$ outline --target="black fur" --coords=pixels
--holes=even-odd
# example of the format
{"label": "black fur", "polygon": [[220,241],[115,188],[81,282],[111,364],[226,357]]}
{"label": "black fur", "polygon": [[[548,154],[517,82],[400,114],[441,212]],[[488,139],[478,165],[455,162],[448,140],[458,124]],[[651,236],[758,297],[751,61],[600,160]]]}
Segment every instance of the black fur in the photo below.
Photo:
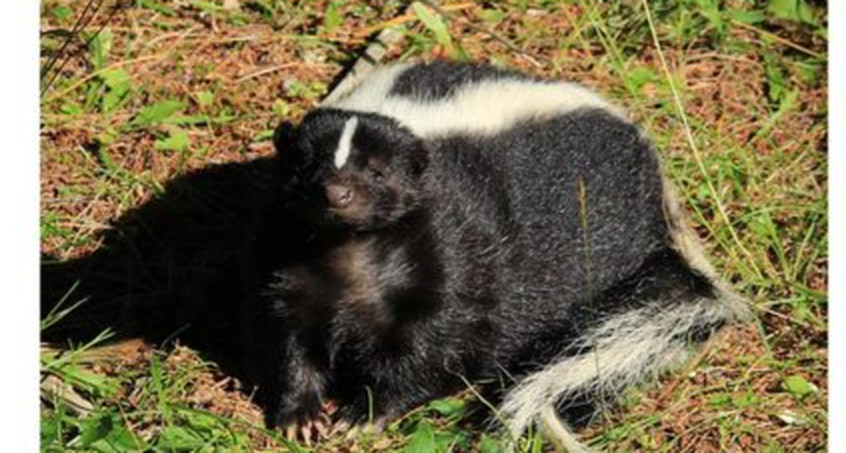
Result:
{"label": "black fur", "polygon": [[529,77],[512,70],[498,68],[486,65],[477,65],[457,64],[444,61],[435,61],[427,64],[418,64],[411,67],[400,74],[390,91],[389,95],[400,96],[423,101],[436,101],[450,96],[461,87],[487,80],[514,79],[529,80]]}
{"label": "black fur", "polygon": [[[635,127],[602,110],[580,110],[545,120],[524,122],[490,137],[456,134],[429,140],[419,139],[392,120],[378,115],[325,109],[309,114],[297,130],[278,134],[282,195],[269,212],[255,242],[254,283],[262,292],[250,301],[244,333],[250,348],[245,354],[272,426],[312,417],[326,398],[338,401],[341,417],[354,422],[365,420],[371,401],[376,417],[395,417],[417,404],[464,388],[466,381],[508,380],[549,363],[554,357],[581,352],[567,350],[583,332],[613,314],[650,302],[689,299],[709,294],[712,285],[674,252],[662,209],[662,182],[657,156]],[[455,86],[502,74],[498,70],[440,64],[412,69],[399,77],[394,94],[434,97],[446,96]],[[363,215],[348,217],[332,210],[325,198],[324,185],[339,178],[350,182],[361,195]],[[344,124],[354,114],[361,120],[348,166],[339,171],[332,166],[332,155]],[[378,157],[383,178],[374,179],[370,161]]]}

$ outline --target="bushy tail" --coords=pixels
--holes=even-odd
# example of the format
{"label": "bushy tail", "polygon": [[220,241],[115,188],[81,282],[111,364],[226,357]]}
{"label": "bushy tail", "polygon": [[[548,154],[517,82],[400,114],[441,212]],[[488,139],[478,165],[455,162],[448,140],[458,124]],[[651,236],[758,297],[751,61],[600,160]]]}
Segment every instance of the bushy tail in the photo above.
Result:
{"label": "bushy tail", "polygon": [[[629,384],[636,383],[680,364],[689,356],[691,337],[708,337],[712,331],[743,314],[743,305],[737,300],[703,298],[695,301],[685,301],[668,307],[665,303],[650,304],[639,309],[609,318],[583,337],[578,348],[589,352],[566,357],[527,377],[507,395],[501,409],[509,430],[514,437],[519,437],[531,424],[539,424],[559,447],[572,452],[584,452],[589,451],[577,441],[575,435],[557,416],[555,406],[560,401],[574,398],[581,394],[602,395],[613,395]],[[730,293],[722,296],[733,298]]]}
{"label": "bushy tail", "polygon": [[593,328],[583,334],[573,350],[584,352],[565,356],[525,378],[507,394],[501,408],[501,415],[513,439],[519,438],[532,424],[539,427],[558,448],[573,453],[584,453],[592,450],[582,444],[569,426],[558,417],[556,407],[559,403],[576,399],[581,395],[614,395],[627,386],[655,376],[683,363],[690,356],[692,344],[701,343],[726,324],[746,319],[750,316],[745,302],[720,281],[713,268],[704,256],[698,240],[686,225],[670,185],[665,182],[665,215],[670,233],[671,246],[691,270],[705,278],[710,286],[710,295],[688,291],[667,291],[656,299],[642,301],[637,308],[611,315],[595,323]]}

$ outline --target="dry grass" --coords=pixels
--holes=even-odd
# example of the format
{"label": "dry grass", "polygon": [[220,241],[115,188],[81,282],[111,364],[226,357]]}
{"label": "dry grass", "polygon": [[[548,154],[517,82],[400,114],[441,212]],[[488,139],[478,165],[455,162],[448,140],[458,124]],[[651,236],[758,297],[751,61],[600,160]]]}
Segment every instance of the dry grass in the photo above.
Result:
{"label": "dry grass", "polygon": [[[511,66],[539,76],[583,82],[628,108],[657,142],[671,176],[687,198],[693,222],[723,272],[757,309],[759,324],[733,328],[685,370],[626,396],[623,409],[613,410],[587,430],[585,437],[608,451],[823,451],[826,443],[827,355],[827,195],[825,9],[811,7],[815,23],[791,20],[754,2],[726,1],[716,6],[720,20],[709,17],[711,1],[649,2],[667,66],[662,65],[640,1],[599,5],[580,1],[510,2],[493,5],[446,2],[451,43],[441,42],[412,15],[392,22],[403,11],[398,2],[345,3],[240,1],[238,10],[222,9],[223,2],[149,0],[122,4],[112,17],[108,0],[84,31],[91,34],[105,24],[99,40],[74,39],[61,55],[66,63],[42,98],[42,253],[63,260],[86,256],[99,247],[113,220],[159,195],[171,178],[217,163],[249,161],[272,152],[268,134],[281,119],[296,119],[313,107],[380,26],[402,22],[407,39],[391,53],[392,58],[456,55]],[[50,369],[52,355],[44,356],[45,373],[85,372],[90,385],[70,384],[147,447],[183,439],[187,450],[298,449],[260,427],[260,415],[238,383],[186,347],[160,349],[145,346],[121,350],[105,359],[73,361],[74,369]],[[386,451],[424,443],[430,426],[439,449],[453,444],[453,451],[494,451],[495,440],[482,438],[461,418],[428,406],[381,435],[348,442],[333,439],[317,448],[321,451]],[[94,429],[54,401],[43,404],[42,447],[52,452],[85,442],[76,437]],[[49,0],[42,3],[43,61],[58,50],[86,2]],[[165,99],[184,103],[180,112],[153,124],[136,126],[141,110]],[[106,80],[122,69],[129,78],[127,94],[112,107]],[[676,84],[690,125],[686,130],[674,103],[669,80]],[[184,148],[166,150],[168,138],[182,137]],[[523,51],[517,52],[482,30],[491,30]],[[701,166],[696,162],[686,132],[701,153]],[[755,22],[733,10],[762,16]]]}

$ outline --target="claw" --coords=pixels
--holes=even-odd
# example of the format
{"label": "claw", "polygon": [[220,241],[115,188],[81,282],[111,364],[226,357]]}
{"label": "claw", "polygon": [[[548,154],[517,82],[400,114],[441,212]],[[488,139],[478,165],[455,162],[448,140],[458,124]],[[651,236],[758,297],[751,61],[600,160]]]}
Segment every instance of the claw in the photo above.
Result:
{"label": "claw", "polygon": [[297,441],[296,436],[297,438],[297,434],[296,431],[297,425],[294,423],[285,427],[285,433],[284,435],[287,440],[295,442]]}
{"label": "claw", "polygon": [[329,434],[330,436],[334,436],[342,434],[348,432],[352,427],[349,422],[342,420],[334,423]]}
{"label": "claw", "polygon": [[311,447],[312,435],[312,421],[308,420],[300,428],[300,433],[303,439],[306,446]]}
{"label": "claw", "polygon": [[317,430],[319,438],[327,438],[329,435],[329,426],[331,426],[331,421],[327,414],[321,414],[319,419],[314,422],[315,429]]}
{"label": "claw", "polygon": [[309,448],[314,444],[346,431],[350,429],[350,424],[343,422],[333,423],[332,416],[338,409],[334,402],[328,401],[323,404],[320,411],[311,418],[305,418],[294,421],[282,428],[285,438],[290,441],[301,443]]}

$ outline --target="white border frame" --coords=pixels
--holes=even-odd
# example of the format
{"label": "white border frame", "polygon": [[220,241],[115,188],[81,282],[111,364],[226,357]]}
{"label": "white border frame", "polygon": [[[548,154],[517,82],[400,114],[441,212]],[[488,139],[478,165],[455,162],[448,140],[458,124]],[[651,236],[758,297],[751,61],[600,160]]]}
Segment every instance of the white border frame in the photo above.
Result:
{"label": "white border frame", "polygon": [[0,432],[8,449],[18,451],[38,451],[39,441],[39,363],[37,358],[39,341],[39,150],[39,2],[34,0],[0,1],[0,29],[4,67],[0,75],[0,98],[2,102],[2,116],[0,123],[3,132],[2,163],[0,167],[0,206],[3,212],[0,238],[3,284],[3,314],[0,318],[0,329],[4,370],[0,375],[0,391],[8,415],[0,425]]}

